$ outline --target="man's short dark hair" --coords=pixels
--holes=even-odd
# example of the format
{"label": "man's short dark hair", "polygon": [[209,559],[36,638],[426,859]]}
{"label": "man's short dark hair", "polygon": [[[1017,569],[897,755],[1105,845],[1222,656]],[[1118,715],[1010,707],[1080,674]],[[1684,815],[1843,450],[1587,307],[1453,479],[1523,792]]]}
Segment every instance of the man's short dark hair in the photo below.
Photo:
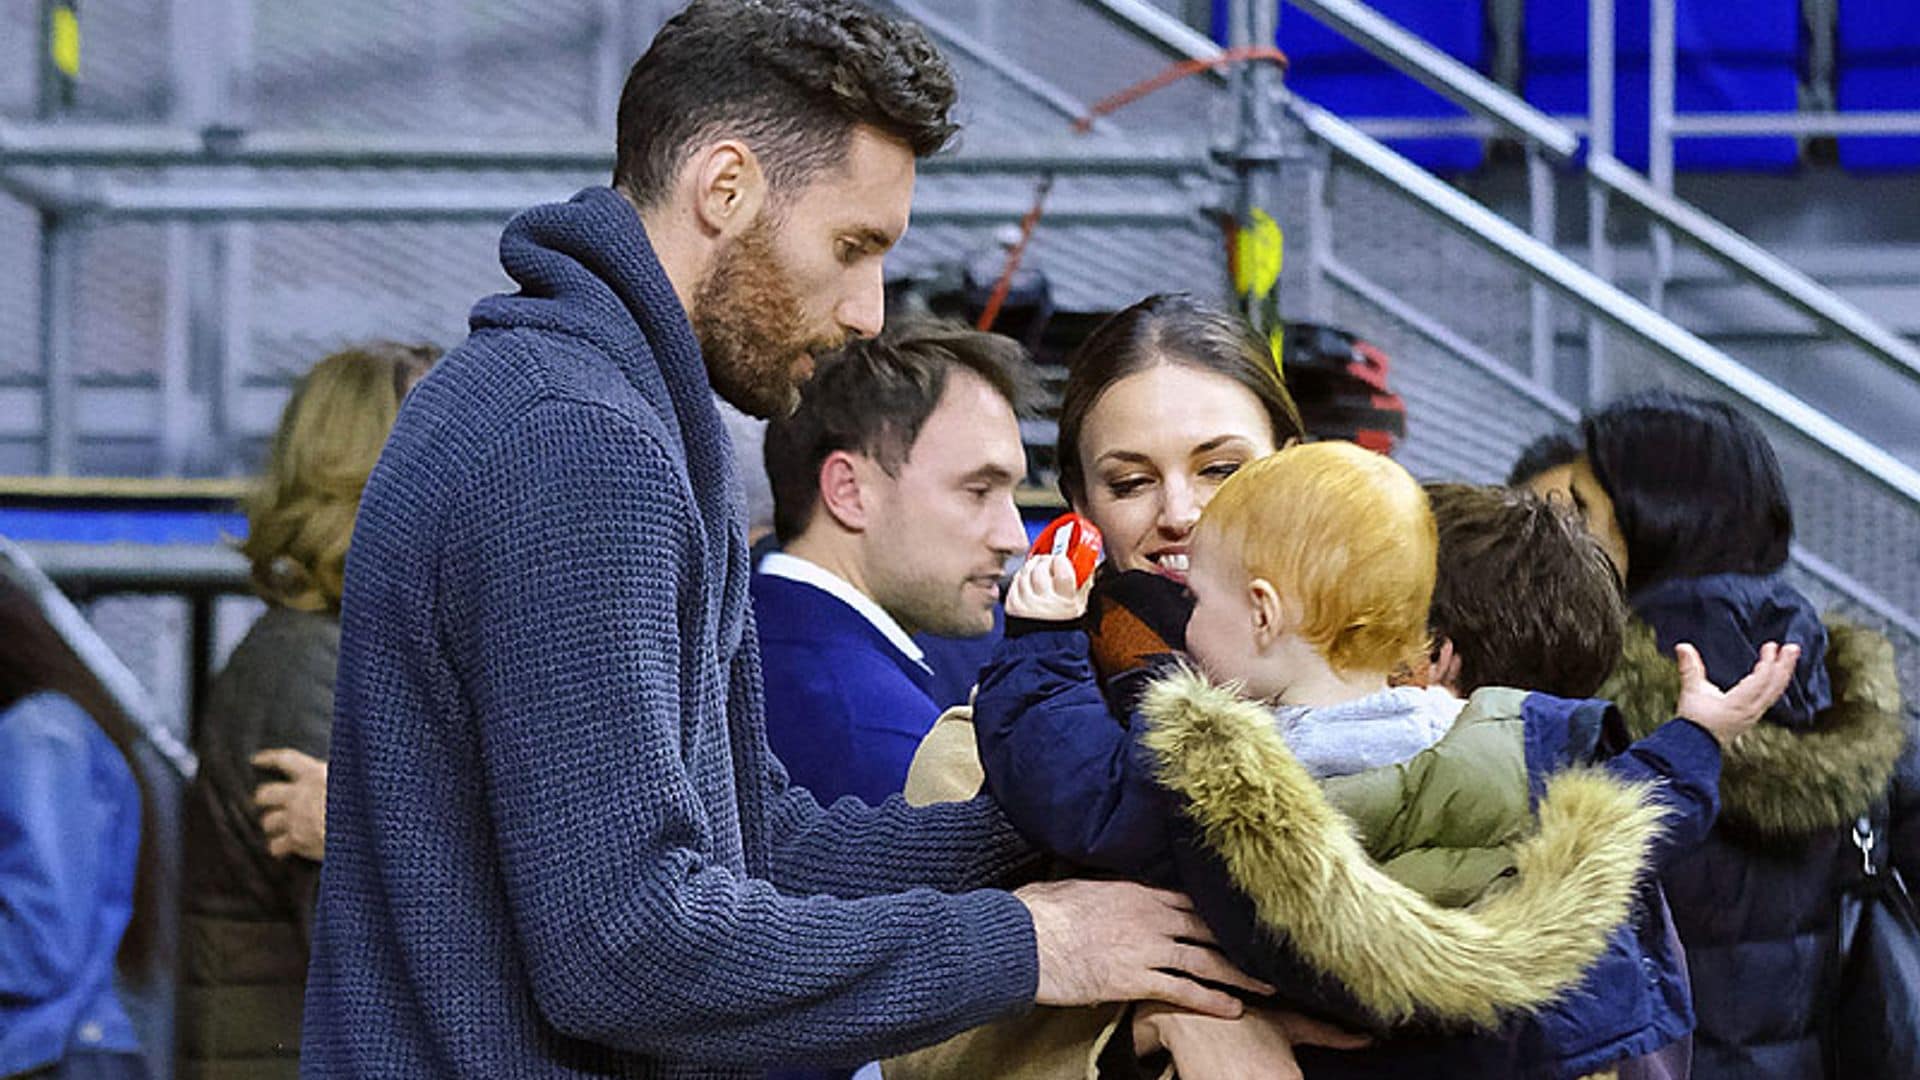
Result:
{"label": "man's short dark hair", "polygon": [[1549,433],[1539,437],[1525,447],[1511,469],[1507,479],[1507,485],[1517,487],[1528,483],[1543,473],[1555,468],[1572,464],[1582,456],[1583,452],[1577,433],[1568,429]]}
{"label": "man's short dark hair", "polygon": [[821,362],[793,415],[770,422],[764,443],[764,461],[773,496],[775,533],[786,544],[806,530],[818,502],[820,469],[828,456],[837,451],[850,451],[872,459],[891,476],[906,462],[923,425],[939,404],[954,370],[966,370],[986,381],[1020,416],[1029,413],[1035,395],[1034,379],[1021,346],[1009,338],[941,319],[892,320],[879,338],[857,340]]}
{"label": "man's short dark hair", "polygon": [[1595,693],[1617,664],[1622,647],[1625,606],[1617,573],[1596,540],[1569,511],[1526,490],[1456,484],[1430,484],[1425,486],[1438,530],[1438,573],[1428,621],[1434,637],[1450,639],[1461,665],[1457,690],[1464,695],[1485,686],[1505,686],[1582,699]]}
{"label": "man's short dark hair", "polygon": [[956,95],[953,72],[922,29],[911,22],[883,15],[851,0],[695,0],[662,28],[627,77],[618,112],[618,150],[614,181],[642,206],[652,205],[664,194],[691,151],[707,139],[740,137],[755,153],[776,196],[796,191],[824,166],[841,160],[855,124],[866,124],[908,145],[916,156],[929,156],[947,143],[958,128],[948,115]]}

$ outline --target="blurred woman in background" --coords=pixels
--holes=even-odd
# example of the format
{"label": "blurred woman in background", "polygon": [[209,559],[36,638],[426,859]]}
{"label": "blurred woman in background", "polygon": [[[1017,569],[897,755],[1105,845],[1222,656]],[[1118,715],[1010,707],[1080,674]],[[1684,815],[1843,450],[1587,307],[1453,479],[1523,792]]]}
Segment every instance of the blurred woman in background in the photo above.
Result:
{"label": "blurred woman in background", "polygon": [[189,793],[177,1073],[181,1080],[232,1076],[297,1077],[306,968],[324,839],[325,760],[328,756],[344,567],[360,497],[407,393],[440,355],[430,346],[375,343],[345,350],[322,359],[295,387],[273,441],[264,477],[246,505],[250,532],[241,549],[250,561],[255,590],[268,604],[211,687],[196,746],[201,768]]}

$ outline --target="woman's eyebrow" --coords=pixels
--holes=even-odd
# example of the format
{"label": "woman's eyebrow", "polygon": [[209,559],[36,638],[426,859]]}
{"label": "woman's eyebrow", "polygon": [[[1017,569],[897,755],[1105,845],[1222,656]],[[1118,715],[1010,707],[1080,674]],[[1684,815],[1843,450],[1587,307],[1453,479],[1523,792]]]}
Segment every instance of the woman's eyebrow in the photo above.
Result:
{"label": "woman's eyebrow", "polygon": [[1194,454],[1204,454],[1223,447],[1229,444],[1247,444],[1251,441],[1241,435],[1233,434],[1224,434],[1204,442],[1195,447],[1193,451]]}

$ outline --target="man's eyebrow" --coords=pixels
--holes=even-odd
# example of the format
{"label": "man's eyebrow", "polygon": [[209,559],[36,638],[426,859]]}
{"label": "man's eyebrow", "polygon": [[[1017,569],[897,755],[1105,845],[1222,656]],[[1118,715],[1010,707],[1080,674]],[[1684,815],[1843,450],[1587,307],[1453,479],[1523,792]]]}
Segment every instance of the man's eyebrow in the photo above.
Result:
{"label": "man's eyebrow", "polygon": [[999,465],[990,464],[979,467],[964,475],[963,482],[971,482],[984,480],[998,482],[1003,482],[1017,480],[1021,475]]}
{"label": "man's eyebrow", "polygon": [[896,236],[876,226],[857,226],[847,231],[846,235],[864,250],[872,252],[887,252],[896,242]]}

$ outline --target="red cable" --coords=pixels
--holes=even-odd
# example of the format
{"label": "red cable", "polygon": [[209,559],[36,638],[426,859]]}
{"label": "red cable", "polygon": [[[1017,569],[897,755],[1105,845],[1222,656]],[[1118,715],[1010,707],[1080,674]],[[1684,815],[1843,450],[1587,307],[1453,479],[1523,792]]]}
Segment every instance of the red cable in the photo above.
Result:
{"label": "red cable", "polygon": [[[1072,129],[1077,135],[1088,132],[1097,118],[1113,112],[1185,78],[1206,71],[1257,60],[1277,63],[1285,70],[1290,62],[1281,50],[1271,45],[1249,45],[1230,48],[1213,57],[1180,61],[1152,77],[1131,85],[1091,106],[1088,113],[1073,122]],[[980,331],[991,331],[1001,311],[1030,240],[1044,214],[1045,204],[1054,181],[1054,174],[1050,172],[1043,176],[1037,187],[1033,204],[1022,219],[1020,237],[1009,251],[1005,265],[976,324]]]}

